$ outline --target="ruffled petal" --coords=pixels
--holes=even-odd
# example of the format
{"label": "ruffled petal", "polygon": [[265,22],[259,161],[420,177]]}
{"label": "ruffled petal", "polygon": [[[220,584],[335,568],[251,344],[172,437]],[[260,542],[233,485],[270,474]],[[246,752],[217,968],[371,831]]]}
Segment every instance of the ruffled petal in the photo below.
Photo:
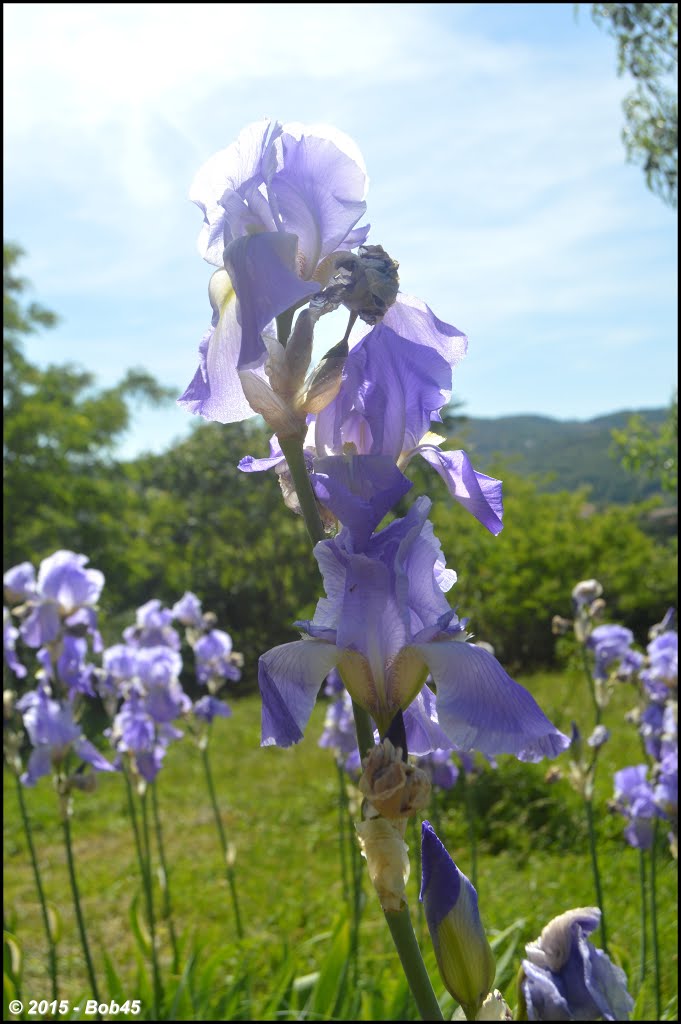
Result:
{"label": "ruffled petal", "polygon": [[199,347],[201,363],[192,381],[182,396],[178,399],[178,403],[192,413],[214,421],[225,423],[236,422],[252,417],[254,413],[245,397],[237,369],[237,365],[241,346],[241,329],[238,321],[236,296],[229,276],[225,270],[219,270],[212,276],[209,288],[209,294],[214,311],[214,325],[203,337]]}
{"label": "ruffled petal", "polygon": [[335,646],[317,640],[301,640],[271,649],[259,658],[258,679],[262,700],[262,745],[275,745],[287,747],[299,741],[313,709],[317,695],[323,681],[338,661],[341,653]]}
{"label": "ruffled petal", "polygon": [[543,756],[554,757],[570,746],[570,740],[553,726],[527,691],[508,676],[497,660],[485,650],[465,642],[455,640],[414,645],[430,669],[437,688],[437,710],[440,726],[452,742],[464,750],[476,749],[487,755],[510,753],[525,761],[539,761]]}
{"label": "ruffled petal", "polygon": [[254,211],[246,201],[257,192],[257,188],[264,180],[267,147],[281,131],[280,126],[268,119],[263,119],[244,128],[234,143],[215,154],[199,168],[190,188],[189,197],[204,212],[204,223],[198,241],[199,252],[208,262],[219,267],[223,265],[223,253],[226,242],[254,230],[274,230],[275,226],[268,207],[257,203]]}
{"label": "ruffled petal", "polygon": [[390,307],[383,320],[384,324],[405,339],[409,339],[422,346],[428,346],[440,354],[452,368],[466,355],[468,340],[466,336],[455,327],[440,320],[423,301],[413,296],[400,292],[395,303]]}
{"label": "ruffled petal", "polygon": [[279,166],[268,182],[268,193],[285,231],[297,235],[302,264],[301,271],[303,277],[310,278],[323,258],[341,247],[350,232],[365,212],[366,173],[360,153],[352,140],[336,129],[325,126],[307,126],[291,123],[283,126],[281,137],[274,144]]}
{"label": "ruffled petal", "polygon": [[378,455],[358,455],[354,456],[329,456],[315,460],[314,471],[310,475],[316,498],[331,510],[338,520],[349,529],[354,550],[358,552],[365,549],[373,532],[390,509],[406,494],[413,484],[400,471],[390,457]]}
{"label": "ruffled petal", "polygon": [[442,451],[437,446],[425,444],[418,446],[412,454],[418,453],[435,469],[445,482],[451,495],[472,514],[494,535],[498,535],[503,527],[502,481],[498,480],[475,471],[466,453],[462,451]]}
{"label": "ruffled petal", "polygon": [[242,334],[237,369],[249,369],[262,363],[267,354],[261,335],[264,329],[276,316],[300,302],[309,298],[319,290],[318,283],[302,281],[297,272],[297,239],[295,235],[279,232],[267,232],[235,239],[226,248],[224,254],[224,266],[230,277],[238,300],[237,315]]}

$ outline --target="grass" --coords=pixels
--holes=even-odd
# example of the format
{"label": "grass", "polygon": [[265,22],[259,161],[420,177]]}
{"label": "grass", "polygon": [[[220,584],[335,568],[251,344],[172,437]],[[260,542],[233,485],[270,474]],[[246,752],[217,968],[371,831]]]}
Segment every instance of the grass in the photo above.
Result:
{"label": "grass", "polygon": [[[337,778],[331,754],[315,745],[322,728],[324,704],[318,704],[303,742],[287,751],[259,747],[259,698],[247,696],[235,703],[232,719],[215,721],[210,751],[226,834],[237,850],[235,868],[246,937],[242,950],[237,943],[231,902],[198,750],[188,738],[170,749],[158,783],[175,921],[187,957],[194,943],[197,968],[213,960],[211,988],[225,991],[246,970],[249,989],[238,1004],[222,1008],[227,1019],[302,1018],[308,991],[333,952],[342,960],[346,940],[339,912],[343,904],[338,839]],[[572,907],[595,904],[583,805],[565,779],[546,783],[547,762],[530,766],[500,757],[498,771],[486,770],[474,783],[478,836],[478,889],[483,920],[491,937],[511,927],[517,947],[498,983],[512,1006],[515,1002],[513,979],[521,958],[523,943],[535,938],[550,918]],[[108,999],[103,958],[109,956],[129,998],[140,998],[139,951],[130,927],[130,908],[141,889],[122,778],[102,776],[95,794],[75,793],[72,827],[76,865],[102,999]],[[636,730],[623,721],[632,696],[624,687],[616,691],[604,717],[613,734],[602,755],[594,798],[611,953],[625,967],[633,994],[638,991],[639,923],[638,854],[624,842],[622,819],[607,812],[614,770],[641,760]],[[48,956],[13,779],[5,772],[5,919],[23,951],[23,997],[49,1000]],[[25,791],[47,897],[58,909],[62,925],[58,950],[62,995],[73,1003],[89,992],[71,904],[55,794],[46,779],[33,790]],[[364,1019],[413,1019],[416,1013],[402,989],[399,965],[374,894],[364,885],[367,898],[360,933],[360,974],[357,996]],[[559,727],[568,732],[574,718],[589,735],[592,712],[586,684],[578,670],[529,676],[521,680]],[[674,1019],[677,969],[677,872],[662,836],[659,854],[659,923],[662,964],[663,1018]],[[441,837],[462,870],[471,873],[466,820],[458,786],[440,810]],[[425,951],[430,946],[417,905],[418,880],[413,860],[409,891],[416,928]],[[653,989],[649,981],[636,1008],[637,1019],[655,1020]],[[160,948],[164,977],[170,973],[170,943],[162,924]],[[441,989],[430,951],[425,956],[438,995]],[[280,1003],[270,997],[279,986]],[[567,759],[558,762],[566,775]]]}

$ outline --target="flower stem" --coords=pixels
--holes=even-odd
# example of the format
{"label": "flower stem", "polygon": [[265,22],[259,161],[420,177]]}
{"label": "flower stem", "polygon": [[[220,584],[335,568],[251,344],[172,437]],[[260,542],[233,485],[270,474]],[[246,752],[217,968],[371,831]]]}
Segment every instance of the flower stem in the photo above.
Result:
{"label": "flower stem", "polygon": [[412,925],[408,907],[406,905],[398,912],[386,911],[385,916],[411,991],[422,1019],[426,1021],[440,1021],[444,1019],[425,967]]}
{"label": "flower stem", "polygon": [[179,970],[179,952],[172,911],[168,871],[164,848],[163,837],[157,793],[156,782],[151,784],[152,798],[152,806],[156,839],[163,880],[163,917],[167,922],[173,953],[173,973],[177,974]]}
{"label": "flower stem", "polygon": [[590,663],[588,657],[586,648],[583,643],[581,646],[582,661],[595,711],[595,725],[600,725],[602,714],[602,710],[597,697],[596,688]]}
{"label": "flower stem", "polygon": [[647,950],[647,895],[646,878],[645,851],[640,847],[639,852],[640,901],[641,911],[641,935],[640,958],[640,984],[642,985],[645,979],[646,972]]}
{"label": "flower stem", "polygon": [[52,1000],[59,1000],[56,945],[53,939],[42,881],[33,840],[31,827],[23,792],[23,788],[18,776],[15,774],[18,798],[23,824],[31,859],[35,882],[40,902],[43,922],[48,944],[49,964],[51,982]]}
{"label": "flower stem", "polygon": [[244,939],[244,933],[240,914],[237,890],[233,868],[230,862],[228,846],[217,800],[212,774],[208,749],[207,737],[206,742],[201,749],[205,775],[223,856],[227,881],[230,891],[237,935],[240,941]]}
{"label": "flower stem", "polygon": [[650,852],[651,859],[650,878],[651,910],[651,927],[654,962],[654,970],[656,1013],[656,1019],[661,1021],[661,977],[659,943],[657,920],[657,885],[656,852],[658,833],[658,819],[655,817],[653,829],[653,841]]}
{"label": "flower stem", "polygon": [[602,890],[600,874],[597,855],[597,840],[592,801],[591,799],[585,799],[585,805],[589,836],[589,841],[593,875],[596,893],[597,904],[601,911],[601,920],[600,924],[601,940],[602,949],[607,954],[609,953],[607,944],[606,917],[603,902]]}
{"label": "flower stem", "polygon": [[339,842],[341,873],[344,901],[350,906],[350,896],[348,880],[348,870],[346,852],[346,836],[347,798],[345,790],[344,771],[342,764],[336,761],[337,774],[339,790],[338,795],[339,827]]}
{"label": "flower stem", "polygon": [[[79,892],[75,871],[75,866],[72,847],[69,812],[66,798],[62,797],[62,822],[67,859],[68,870],[71,886],[75,912],[91,990],[93,996],[99,1006],[99,995],[83,917],[81,908]],[[98,1010],[97,1015],[98,1020],[102,1019]]]}
{"label": "flower stem", "polygon": [[[424,1020],[443,1020],[442,1015],[423,961],[413,928],[408,907],[399,912],[386,912],[385,916],[413,996]],[[324,539],[324,530],[305,463],[302,439],[278,439],[287,462],[298,497],[308,533],[313,545]],[[353,708],[360,756],[374,746],[373,728],[368,713],[353,701]]]}
{"label": "flower stem", "polygon": [[147,910],[151,942],[151,949],[155,1007],[157,1015],[160,1011],[162,996],[162,987],[158,959],[155,912],[154,908],[152,867],[147,806],[147,797],[148,787],[145,788],[141,798],[142,820],[142,841],[145,865],[144,877],[145,883]]}
{"label": "flower stem", "polygon": [[279,442],[291,475],[307,530],[313,545],[324,539],[325,533],[310,480],[305,462],[302,440],[295,438],[279,438]]}
{"label": "flower stem", "polygon": [[471,856],[471,881],[474,887],[477,891],[477,844],[475,822],[475,810],[473,804],[471,791],[465,770],[462,772],[463,778],[464,800],[465,804],[469,837]]}

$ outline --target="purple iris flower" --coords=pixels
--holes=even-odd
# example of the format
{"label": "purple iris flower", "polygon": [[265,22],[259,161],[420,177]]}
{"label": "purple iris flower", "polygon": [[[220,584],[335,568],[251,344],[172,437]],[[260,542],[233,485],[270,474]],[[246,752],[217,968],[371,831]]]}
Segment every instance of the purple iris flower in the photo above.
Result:
{"label": "purple iris flower", "polygon": [[652,845],[654,820],[657,814],[654,797],[654,791],[647,778],[647,766],[643,764],[626,768],[614,773],[614,798],[617,809],[624,815],[628,822],[624,834],[630,845],[636,848],[649,849]]}
{"label": "purple iris flower", "polygon": [[613,623],[599,626],[592,630],[587,640],[587,646],[594,652],[595,660],[594,675],[596,679],[605,680],[608,675],[607,671],[614,662],[622,659],[627,653],[633,641],[633,633],[625,627]]}
{"label": "purple iris flower", "polygon": [[195,702],[192,709],[195,716],[209,724],[213,721],[215,717],[230,717],[232,713],[230,708],[226,703],[211,695],[205,695]]}
{"label": "purple iris flower", "polygon": [[212,325],[200,344],[201,366],[179,402],[192,412],[220,422],[234,422],[254,415],[240,380],[240,370],[266,381],[264,366],[268,354],[262,333],[277,315],[312,298],[327,282],[336,267],[331,255],[364,243],[369,228],[354,228],[365,212],[366,173],[360,153],[348,136],[330,127],[285,124],[264,120],[246,127],[232,145],[210,158],[198,172],[189,195],[205,214],[198,248],[206,260],[220,268],[213,276],[209,289],[213,313]]}
{"label": "purple iris flower", "polygon": [[[669,688],[676,688],[678,684],[678,633],[674,631],[668,631],[657,636],[647,645],[648,667],[640,673],[648,689],[652,692],[657,689],[659,693],[669,694]],[[664,690],[659,689],[664,686]]]}
{"label": "purple iris flower", "polygon": [[627,1020],[633,1007],[633,1000],[627,990],[627,980],[623,971],[613,963],[603,951],[594,947],[588,937],[599,925],[601,915],[599,908],[578,908],[569,911],[552,920],[543,930],[539,939],[526,945],[526,958],[522,962],[523,977],[521,985],[527,1009],[527,1019],[531,1021],[562,1021]]}
{"label": "purple iris flower", "polygon": [[[381,321],[352,348],[344,366],[339,394],[317,416],[304,443],[311,466],[311,478],[317,499],[355,534],[356,550],[360,550],[387,510],[395,505],[411,485],[401,471],[417,453],[427,460],[443,479],[452,495],[495,535],[502,529],[503,506],[500,481],[475,471],[465,451],[443,452],[438,445],[443,439],[429,430],[433,421],[441,421],[440,412],[451,396],[452,368],[465,355],[467,340],[457,329],[439,320],[422,301],[400,293]],[[247,473],[281,467],[285,457],[274,438],[267,459],[243,458],[238,467]]]}
{"label": "purple iris flower", "polygon": [[350,695],[343,688],[339,696],[329,706],[326,713],[323,732],[318,742],[319,747],[333,750],[337,761],[350,775],[357,775],[361,770],[361,762]]}
{"label": "purple iris flower", "polygon": [[187,591],[173,606],[172,611],[173,618],[179,621],[182,625],[192,627],[201,628],[203,625],[203,617],[201,603],[200,599],[192,592]]}
{"label": "purple iris flower", "polygon": [[459,770],[452,760],[452,750],[436,749],[418,760],[418,767],[427,773],[433,786],[446,791],[454,788],[459,776]]}
{"label": "purple iris flower", "polygon": [[4,574],[4,584],[10,600],[23,599],[29,611],[20,627],[21,637],[29,647],[40,648],[55,641],[64,629],[84,630],[92,634],[94,650],[101,650],[101,639],[96,629],[95,607],[104,585],[104,575],[98,570],[85,568],[89,559],[84,555],[65,550],[59,550],[41,562],[36,580],[35,570],[29,562],[14,567]]}
{"label": "purple iris flower", "polygon": [[178,652],[181,645],[180,636],[172,626],[174,615],[173,611],[167,608],[163,608],[159,599],[152,599],[136,610],[136,624],[127,628],[123,631],[123,637],[128,645],[140,648],[165,646]]}
{"label": "purple iris flower", "polygon": [[659,813],[666,817],[676,821],[678,814],[678,749],[677,740],[664,742],[661,759],[657,768],[657,779],[654,790],[654,801]]}
{"label": "purple iris flower", "polygon": [[337,667],[353,700],[371,715],[383,736],[397,711],[407,709],[416,698],[427,703],[433,696],[423,685],[430,672],[437,688],[436,711],[437,731],[446,738],[415,753],[449,745],[490,754],[511,753],[526,761],[557,755],[570,741],[549,722],[528,692],[512,680],[489,652],[465,642],[465,632],[443,594],[456,579],[444,566],[441,549],[427,518],[431,502],[419,497],[405,518],[397,520],[372,537],[364,553],[354,554],[347,529],[332,540],[319,542],[315,549],[327,596],[319,601],[313,621],[298,623],[308,638],[274,648],[259,659],[259,683],[263,700],[262,743],[287,746],[301,739],[321,684],[332,668]]}
{"label": "purple iris flower", "polygon": [[139,774],[149,783],[153,782],[161,767],[169,743],[182,736],[182,732],[167,723],[160,724],[150,713],[147,701],[134,692],[121,706],[108,733],[114,746],[119,753],[129,753]]}
{"label": "purple iris flower", "polygon": [[18,678],[24,678],[27,674],[27,669],[19,660],[16,650],[16,642],[19,636],[19,630],[14,626],[11,618],[11,614],[8,608],[4,605],[3,610],[3,647],[5,660],[8,667]]}
{"label": "purple iris flower", "polygon": [[62,704],[51,698],[45,689],[40,688],[26,694],[17,701],[16,708],[23,713],[23,723],[33,747],[25,773],[21,777],[21,782],[27,786],[33,786],[39,778],[50,773],[53,767],[62,767],[71,751],[83,761],[87,762],[97,771],[114,771],[113,767],[83,735],[80,726],[73,722],[72,706],[68,703]]}
{"label": "purple iris flower", "polygon": [[226,679],[237,682],[241,677],[241,671],[235,661],[232,640],[228,633],[218,629],[214,629],[199,638],[194,647],[197,681],[205,686],[213,680]]}

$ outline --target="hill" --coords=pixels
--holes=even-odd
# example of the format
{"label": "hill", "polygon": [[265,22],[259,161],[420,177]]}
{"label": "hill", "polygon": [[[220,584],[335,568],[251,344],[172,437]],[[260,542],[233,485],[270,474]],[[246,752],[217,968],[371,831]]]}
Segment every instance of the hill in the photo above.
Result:
{"label": "hill", "polygon": [[611,430],[625,427],[629,419],[635,412],[653,426],[660,425],[668,415],[668,409],[625,410],[585,421],[556,419],[538,415],[518,415],[495,418],[463,417],[454,424],[457,440],[470,456],[477,470],[488,473],[501,463],[524,475],[537,475],[541,477],[542,489],[549,491],[574,490],[585,485],[591,487],[591,499],[597,503],[627,503],[643,499],[660,492],[657,482],[630,474],[612,454]]}

